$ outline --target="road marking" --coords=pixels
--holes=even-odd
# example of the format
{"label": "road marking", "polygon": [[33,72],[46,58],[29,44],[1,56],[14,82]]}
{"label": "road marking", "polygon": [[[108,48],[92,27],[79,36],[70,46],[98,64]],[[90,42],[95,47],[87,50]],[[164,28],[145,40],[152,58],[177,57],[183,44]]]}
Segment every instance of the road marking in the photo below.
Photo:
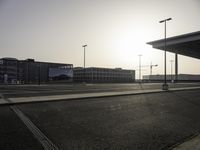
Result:
{"label": "road marking", "polygon": [[[20,119],[26,126],[35,137],[41,144],[43,146],[44,150],[59,150],[57,146],[46,136],[39,130],[39,127],[38,129],[36,125],[34,125],[34,124],[20,109],[16,106],[10,106],[10,107],[16,114]],[[2,94],[0,94],[0,97],[5,101],[8,103],[12,103],[12,101],[11,101]]]}
{"label": "road marking", "polygon": [[40,128],[37,128],[37,126],[33,124],[33,123],[20,109],[16,106],[10,106],[10,107],[17,115],[26,126],[32,133],[39,142],[41,143],[45,150],[59,150],[57,146],[47,137],[38,129]]}

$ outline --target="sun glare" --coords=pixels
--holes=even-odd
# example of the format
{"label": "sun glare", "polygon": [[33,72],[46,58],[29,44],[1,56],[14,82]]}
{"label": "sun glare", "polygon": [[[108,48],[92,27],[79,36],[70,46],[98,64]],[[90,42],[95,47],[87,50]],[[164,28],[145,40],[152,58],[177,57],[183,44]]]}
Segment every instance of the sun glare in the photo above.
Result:
{"label": "sun glare", "polygon": [[140,54],[144,55],[146,59],[150,59],[151,55],[151,51],[147,49],[149,48],[150,49],[146,43],[144,42],[147,37],[142,33],[144,32],[138,31],[131,31],[133,32],[123,33],[118,36],[115,36],[113,43],[114,46],[115,44],[115,57],[117,57],[119,61],[121,61],[123,64],[127,62],[128,61],[138,59],[138,55]]}

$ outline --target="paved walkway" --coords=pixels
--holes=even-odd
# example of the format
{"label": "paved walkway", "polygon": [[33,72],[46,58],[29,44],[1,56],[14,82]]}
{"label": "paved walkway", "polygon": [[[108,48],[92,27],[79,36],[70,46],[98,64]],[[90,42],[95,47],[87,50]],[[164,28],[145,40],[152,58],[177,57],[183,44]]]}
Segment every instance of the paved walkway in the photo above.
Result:
{"label": "paved walkway", "polygon": [[[27,103],[36,102],[54,101],[61,100],[67,100],[80,99],[93,98],[108,97],[117,96],[128,95],[145,94],[154,93],[167,92],[160,89],[155,89],[151,90],[139,90],[131,91],[113,92],[105,92],[91,93],[73,94],[58,95],[42,96],[24,97],[11,98],[7,99],[2,98],[2,96],[1,95],[0,101],[0,105],[11,104]],[[180,91],[185,90],[200,89],[200,87],[186,87],[182,88],[172,88],[167,91]]]}
{"label": "paved walkway", "polygon": [[172,149],[173,150],[200,150],[200,135],[199,135],[195,137],[194,138],[179,145]]}

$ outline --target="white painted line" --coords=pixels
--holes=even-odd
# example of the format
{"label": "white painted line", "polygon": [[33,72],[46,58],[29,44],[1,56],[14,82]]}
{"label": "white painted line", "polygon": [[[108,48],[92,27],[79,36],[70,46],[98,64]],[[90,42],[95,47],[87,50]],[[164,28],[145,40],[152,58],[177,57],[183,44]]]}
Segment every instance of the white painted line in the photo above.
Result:
{"label": "white painted line", "polygon": [[21,120],[27,127],[32,133],[35,137],[42,145],[45,150],[58,150],[58,147],[57,149],[56,145],[53,144],[51,140],[44,135],[37,127],[38,126],[34,125],[32,121],[26,116],[24,115],[26,114],[22,114],[24,113],[17,108],[19,107],[13,106],[9,107],[14,111]]}

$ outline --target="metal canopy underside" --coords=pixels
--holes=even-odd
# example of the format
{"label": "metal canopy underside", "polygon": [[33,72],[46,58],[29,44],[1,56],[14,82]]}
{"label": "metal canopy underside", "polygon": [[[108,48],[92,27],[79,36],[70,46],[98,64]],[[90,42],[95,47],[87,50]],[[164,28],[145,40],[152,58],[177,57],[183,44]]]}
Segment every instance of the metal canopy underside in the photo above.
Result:
{"label": "metal canopy underside", "polygon": [[[187,56],[195,58],[200,59],[200,31],[196,32],[195,32],[187,34],[177,36],[168,38],[166,40],[166,51],[174,53],[176,53]],[[162,50],[164,50],[164,39],[159,40],[146,43],[152,45],[153,47],[154,48]]]}

